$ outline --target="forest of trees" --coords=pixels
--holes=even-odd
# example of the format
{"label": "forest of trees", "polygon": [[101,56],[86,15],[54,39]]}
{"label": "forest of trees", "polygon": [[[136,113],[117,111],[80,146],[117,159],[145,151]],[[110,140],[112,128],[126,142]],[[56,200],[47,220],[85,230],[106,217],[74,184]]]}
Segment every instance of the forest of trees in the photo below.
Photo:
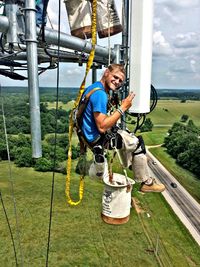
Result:
{"label": "forest of trees", "polygon": [[[40,104],[42,138],[42,145],[43,157],[37,160],[32,158],[32,152],[30,134],[30,114],[28,100],[24,95],[25,94],[18,96],[11,94],[5,97],[4,102],[4,112],[6,120],[6,125],[10,154],[10,159],[15,162],[16,165],[20,167],[34,167],[35,170],[42,171],[52,171],[55,163],[55,170],[61,172],[66,173],[65,163],[67,158],[68,148],[68,136],[69,116],[69,112],[61,108],[58,109],[56,115],[56,109],[48,109],[48,105],[46,102]],[[0,160],[7,160],[8,158],[4,128],[3,116],[0,114]],[[76,147],[72,146],[72,159],[79,157],[79,146]],[[56,159],[54,159],[55,141],[56,121],[57,116],[57,128],[56,151]],[[46,94],[46,100],[51,100],[52,96],[48,97]]]}
{"label": "forest of trees", "polygon": [[184,90],[166,89],[158,89],[157,92],[158,98],[175,98],[179,99],[183,101],[190,100],[200,100],[200,90],[191,90],[193,89],[188,90]]}
{"label": "forest of trees", "polygon": [[196,126],[195,125],[192,120],[189,120],[187,124],[187,125],[178,122],[174,123],[172,127],[169,131],[169,135],[165,138],[164,145],[167,149],[167,152],[174,158],[175,158],[177,163],[186,169],[199,176],[200,170],[200,129]]}

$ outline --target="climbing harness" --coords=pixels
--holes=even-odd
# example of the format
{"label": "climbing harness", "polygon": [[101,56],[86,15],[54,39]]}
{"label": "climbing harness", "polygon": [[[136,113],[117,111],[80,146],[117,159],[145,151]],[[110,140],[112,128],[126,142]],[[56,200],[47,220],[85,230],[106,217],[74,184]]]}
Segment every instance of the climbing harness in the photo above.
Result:
{"label": "climbing harness", "polygon": [[98,136],[96,140],[91,143],[87,142],[87,139],[86,139],[84,134],[82,130],[83,115],[86,108],[87,107],[90,96],[96,91],[98,90],[102,90],[102,88],[93,88],[89,93],[82,97],[78,106],[74,111],[74,121],[77,133],[77,135],[81,144],[82,141],[84,146],[85,145],[91,148],[98,142],[101,136],[101,135]]}
{"label": "climbing harness", "polygon": [[72,155],[72,135],[74,127],[73,117],[74,113],[74,111],[77,107],[79,104],[81,98],[84,91],[85,87],[86,78],[93,63],[95,53],[96,37],[96,16],[97,4],[97,0],[93,0],[92,3],[92,49],[90,53],[86,67],[85,75],[81,85],[79,91],[77,98],[74,104],[74,107],[70,114],[69,131],[69,144],[68,155],[67,166],[66,187],[65,191],[66,195],[67,201],[70,205],[79,205],[83,197],[84,185],[84,175],[80,175],[79,194],[79,200],[77,201],[73,201],[70,195],[70,179],[71,175]]}

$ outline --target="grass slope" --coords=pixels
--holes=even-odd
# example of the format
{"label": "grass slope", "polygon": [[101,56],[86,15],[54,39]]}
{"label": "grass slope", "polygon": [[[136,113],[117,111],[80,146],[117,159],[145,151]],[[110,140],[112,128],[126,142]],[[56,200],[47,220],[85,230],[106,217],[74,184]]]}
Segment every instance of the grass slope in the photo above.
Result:
{"label": "grass slope", "polygon": [[[149,266],[175,266],[179,267],[194,266],[199,266],[200,258],[200,250],[190,235],[174,214],[171,209],[160,194],[147,194],[143,195],[138,193],[138,185],[134,186],[132,194],[137,202],[137,206],[140,213],[136,213],[136,209],[131,209],[130,219],[127,224],[119,226],[108,225],[103,222],[100,217],[103,186],[101,182],[92,180],[86,177],[84,198],[80,206],[72,207],[66,203],[65,194],[65,176],[56,173],[53,207],[51,237],[49,259],[49,266],[67,267],[70,266],[90,267],[99,266],[111,266],[115,267],[120,266]],[[33,171],[31,168],[18,168],[12,165],[12,177],[14,181],[14,187],[20,228],[21,244],[24,260],[24,266],[45,266],[46,252],[48,231],[50,198],[51,192],[52,173],[42,173]],[[14,266],[15,264],[11,240],[2,207],[0,204],[0,266],[5,267]],[[17,240],[13,204],[10,190],[8,170],[8,162],[0,162],[0,187],[7,212],[13,231],[16,244]],[[77,198],[78,176],[72,173],[72,197]],[[17,246],[17,255],[20,263],[20,254],[18,243]],[[154,252],[157,247],[157,258]]]}
{"label": "grass slope", "polygon": [[190,120],[191,118],[197,126],[200,126],[200,101],[186,101],[186,103],[181,103],[180,100],[158,100],[157,105],[153,112],[148,115],[151,119],[154,125],[157,126],[162,125],[160,126],[165,126],[171,125],[175,122],[180,121],[181,116],[184,114],[188,115]]}

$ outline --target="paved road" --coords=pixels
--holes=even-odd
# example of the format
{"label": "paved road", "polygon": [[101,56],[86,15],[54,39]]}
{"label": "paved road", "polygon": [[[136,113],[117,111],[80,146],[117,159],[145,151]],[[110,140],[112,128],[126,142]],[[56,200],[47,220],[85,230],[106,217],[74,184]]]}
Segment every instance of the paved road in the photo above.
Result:
{"label": "paved road", "polygon": [[[165,168],[161,165],[159,161],[156,160],[150,152],[148,152],[149,162],[148,160],[149,167],[154,177],[158,178],[158,180],[166,186],[166,190],[162,193],[175,212],[180,219],[188,229],[198,244],[200,245],[200,204],[198,204],[196,200],[194,200],[191,196]],[[173,188],[170,183],[176,183],[178,188]],[[157,164],[153,164],[154,161]]]}

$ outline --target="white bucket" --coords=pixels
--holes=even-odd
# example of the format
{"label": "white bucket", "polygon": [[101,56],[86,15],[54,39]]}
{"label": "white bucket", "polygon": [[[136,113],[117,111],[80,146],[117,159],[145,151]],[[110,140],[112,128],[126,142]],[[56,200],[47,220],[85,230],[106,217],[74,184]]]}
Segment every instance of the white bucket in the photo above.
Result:
{"label": "white bucket", "polygon": [[104,178],[105,187],[104,190],[102,198],[102,218],[106,223],[113,224],[123,224],[127,222],[128,222],[130,214],[131,202],[131,196],[132,186],[135,182],[131,179],[127,178],[123,175],[114,172],[113,177],[113,182],[111,183],[109,182],[109,178],[108,176]]}

